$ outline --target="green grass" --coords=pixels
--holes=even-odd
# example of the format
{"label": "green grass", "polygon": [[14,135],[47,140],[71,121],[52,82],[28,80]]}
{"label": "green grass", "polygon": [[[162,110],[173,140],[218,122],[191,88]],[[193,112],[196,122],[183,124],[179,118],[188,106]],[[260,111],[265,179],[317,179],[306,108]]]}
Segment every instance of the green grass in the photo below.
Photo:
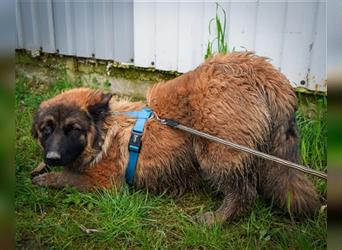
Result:
{"label": "green grass", "polygon": [[[110,191],[100,191],[96,193],[80,193],[72,188],[53,190],[32,185],[29,173],[42,159],[41,152],[37,144],[30,135],[32,116],[41,101],[55,95],[65,89],[75,87],[75,85],[61,80],[50,86],[19,78],[16,87],[16,188],[15,192],[16,238],[17,248],[33,249],[285,249],[326,249],[327,228],[325,211],[320,213],[312,220],[293,221],[281,211],[258,199],[251,212],[222,227],[217,226],[210,228],[196,223],[193,219],[193,215],[216,208],[220,202],[206,194],[187,194],[181,198],[173,199],[164,195],[151,195],[144,191],[135,191],[125,188],[122,192]],[[302,133],[301,149],[306,162],[316,169],[325,170],[326,148],[326,125],[325,116],[326,102],[317,99],[304,102],[298,112],[299,126]],[[315,181],[320,194],[325,194],[326,185],[323,181]],[[309,112],[304,111],[312,106],[316,108]]]}
{"label": "green grass", "polygon": [[[220,4],[216,3],[216,13],[215,18],[212,18],[209,23],[208,29],[209,31],[209,36],[212,32],[211,27],[213,23],[215,24],[214,28],[215,28],[216,35],[214,39],[212,41],[208,41],[207,48],[205,56],[205,60],[206,59],[211,56],[215,52],[213,47],[215,40],[217,43],[217,47],[216,49],[218,53],[220,53],[224,54],[228,52],[228,45],[225,38],[226,34],[226,12],[222,6]],[[221,20],[220,13],[220,11],[223,16],[223,20]]]}
{"label": "green grass", "polygon": [[327,165],[327,128],[327,97],[323,95],[312,95],[310,96],[299,93],[298,95],[299,103],[300,103],[296,118],[300,131],[301,138],[300,147],[301,155],[302,159],[302,163],[309,166],[314,165],[320,170],[323,171]]}

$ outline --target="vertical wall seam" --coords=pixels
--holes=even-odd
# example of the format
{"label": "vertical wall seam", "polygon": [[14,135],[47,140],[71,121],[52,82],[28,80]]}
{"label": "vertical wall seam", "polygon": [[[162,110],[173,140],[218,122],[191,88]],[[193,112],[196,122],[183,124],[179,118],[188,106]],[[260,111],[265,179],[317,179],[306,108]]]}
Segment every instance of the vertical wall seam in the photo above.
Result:
{"label": "vertical wall seam", "polygon": [[114,2],[112,6],[112,11],[111,11],[113,26],[112,25],[113,29],[113,34],[112,39],[113,37],[113,59],[115,62],[116,58],[116,53],[115,49],[116,45],[116,37],[117,33],[116,35],[117,30],[115,28],[115,20],[114,15],[115,11],[114,13],[114,7],[115,9]]}
{"label": "vertical wall seam", "polygon": [[22,28],[21,9],[21,8],[19,0],[16,0],[16,20],[17,36],[19,48],[24,48],[24,47]]}
{"label": "vertical wall seam", "polygon": [[135,4],[136,0],[133,0],[133,4],[132,8],[133,6],[132,15],[133,15],[132,22],[133,22],[132,27],[133,27],[132,31],[133,35],[132,34],[133,46],[133,63],[135,66],[136,62],[136,56],[135,58],[136,54],[135,52],[136,48],[135,35],[135,31],[136,25],[135,27],[136,22],[135,17],[136,17],[135,13],[136,9],[136,5]]}
{"label": "vertical wall seam", "polygon": [[286,30],[288,17],[288,7],[289,3],[288,0],[286,2],[283,21],[282,34],[280,50],[280,54],[279,55],[280,59],[279,66],[279,70],[281,71],[283,64],[284,49],[285,45]]}
{"label": "vertical wall seam", "polygon": [[307,70],[306,75],[306,82],[305,86],[308,87],[309,87],[309,75],[311,70],[313,55],[313,48],[318,27],[318,22],[319,6],[319,2],[316,2],[316,5],[314,17],[315,20],[314,21],[315,25],[314,23],[311,33],[312,34],[311,38],[311,42],[310,44],[311,48],[310,52],[309,57],[306,63]]}
{"label": "vertical wall seam", "polygon": [[205,50],[204,35],[204,23],[205,7],[205,2],[203,1],[201,1],[202,8],[202,12],[201,25],[202,28],[200,28],[201,32],[200,36],[201,38],[201,59],[203,60],[205,54]]}
{"label": "vertical wall seam", "polygon": [[38,36],[38,30],[36,16],[36,12],[34,4],[34,0],[32,0],[30,1],[31,19],[32,24],[33,40],[35,49],[39,49],[40,45],[41,46]]}
{"label": "vertical wall seam", "polygon": [[[92,0],[91,2],[87,2],[87,10],[86,8],[88,18],[87,19],[90,29],[91,30],[87,31],[87,36],[89,41],[88,45],[88,49],[90,57],[92,57],[92,55],[95,55],[95,40],[94,42],[95,36],[95,30],[94,11],[94,3]],[[88,30],[87,28],[86,30]]]}
{"label": "vertical wall seam", "polygon": [[[325,56],[325,63],[324,65],[325,71],[324,77],[327,81],[328,63],[328,57],[327,53],[328,53],[327,41],[328,27],[327,15],[328,13],[327,8],[328,10],[328,4],[327,2],[323,2],[324,6],[325,18],[325,27],[324,25],[325,34],[324,45],[326,53]],[[327,90],[327,85],[325,85],[323,82],[323,88],[325,86],[326,92]]]}
{"label": "vertical wall seam", "polygon": [[177,34],[176,32],[177,38],[176,37],[177,41],[177,51],[176,58],[177,56],[176,60],[177,64],[176,63],[175,68],[176,72],[179,68],[179,60],[180,44],[180,28],[179,30],[180,24],[180,4],[177,0]]}
{"label": "vertical wall seam", "polygon": [[227,6],[226,17],[226,33],[227,31],[225,39],[227,43],[227,47],[228,51],[227,51],[228,53],[231,48],[230,47],[229,39],[230,37],[230,15],[232,7],[232,3],[233,2],[229,1]]}
{"label": "vertical wall seam", "polygon": [[[131,22],[131,29],[132,33],[130,34],[132,34],[130,47],[131,47],[131,54],[129,59],[129,63],[130,63],[134,64],[135,60],[135,56],[134,41],[135,37],[134,32],[134,0],[131,0],[131,11],[132,15]],[[133,62],[131,61],[132,59],[133,61]]]}
{"label": "vertical wall seam", "polygon": [[[107,26],[108,25],[106,25],[108,21],[107,19],[106,6],[106,2],[105,2],[103,3],[102,4],[102,10],[103,14],[102,25],[103,29],[102,30],[105,37],[107,37],[107,35],[105,31],[105,30]],[[109,51],[108,40],[105,40],[104,42],[105,50],[108,51]],[[95,46],[95,53],[97,53],[97,46]],[[94,31],[95,33],[95,30]],[[109,57],[110,59],[110,56]]]}
{"label": "vertical wall seam", "polygon": [[73,44],[73,39],[72,37],[74,32],[72,30],[72,20],[71,22],[72,16],[71,9],[72,7],[71,2],[67,1],[65,3],[64,1],[65,13],[65,19],[66,31],[67,49],[69,53],[69,54],[74,55],[76,51],[74,51]]}
{"label": "vertical wall seam", "polygon": [[[90,34],[89,29],[91,29],[91,26],[89,24],[89,12],[88,14],[89,6],[90,1],[86,1],[82,2],[79,2],[85,4],[84,9],[84,15],[83,20],[84,22],[88,28],[84,28],[85,35],[86,39],[85,43],[86,47],[86,56],[89,56],[90,54],[91,49],[90,48],[90,42],[89,37],[90,39],[89,32]],[[76,42],[79,43],[80,41]]]}
{"label": "vertical wall seam", "polygon": [[157,30],[157,26],[156,22],[157,18],[156,14],[157,10],[156,12],[157,6],[157,2],[155,1],[153,1],[153,15],[154,23],[153,27],[154,31],[153,30],[154,42],[154,46],[153,59],[154,63],[155,64],[152,66],[156,68],[157,62],[156,50],[157,46],[157,35],[156,37]]}
{"label": "vertical wall seam", "polygon": [[52,0],[47,0],[47,10],[48,20],[49,34],[49,38],[50,42],[51,50],[55,52],[56,51],[55,34],[55,26],[54,15],[52,3]]}
{"label": "vertical wall seam", "polygon": [[259,0],[257,0],[255,12],[255,23],[254,21],[255,25],[254,30],[253,47],[253,51],[256,51],[256,41],[257,33],[258,21],[258,17],[259,7],[260,3]]}

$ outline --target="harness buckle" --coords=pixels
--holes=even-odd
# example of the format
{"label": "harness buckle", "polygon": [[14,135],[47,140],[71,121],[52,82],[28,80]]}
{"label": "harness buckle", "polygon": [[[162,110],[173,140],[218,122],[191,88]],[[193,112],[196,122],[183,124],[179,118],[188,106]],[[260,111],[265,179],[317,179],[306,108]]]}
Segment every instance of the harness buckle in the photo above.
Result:
{"label": "harness buckle", "polygon": [[130,151],[139,152],[141,147],[142,137],[142,133],[134,131],[135,130],[132,130],[129,142],[129,149]]}

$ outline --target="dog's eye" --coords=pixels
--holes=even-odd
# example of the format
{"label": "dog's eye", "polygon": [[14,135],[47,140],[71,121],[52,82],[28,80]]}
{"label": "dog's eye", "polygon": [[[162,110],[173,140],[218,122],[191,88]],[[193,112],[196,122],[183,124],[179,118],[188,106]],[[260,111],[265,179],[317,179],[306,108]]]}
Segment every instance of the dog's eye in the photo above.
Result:
{"label": "dog's eye", "polygon": [[78,131],[76,132],[81,131],[81,128],[73,126],[72,129],[74,131]]}
{"label": "dog's eye", "polygon": [[71,125],[67,125],[64,129],[65,133],[67,134],[71,132],[79,132],[81,131],[81,127],[79,125],[75,124],[69,124]]}
{"label": "dog's eye", "polygon": [[53,132],[53,130],[52,126],[48,125],[46,125],[42,130],[42,132],[43,136],[47,137],[48,136]]}

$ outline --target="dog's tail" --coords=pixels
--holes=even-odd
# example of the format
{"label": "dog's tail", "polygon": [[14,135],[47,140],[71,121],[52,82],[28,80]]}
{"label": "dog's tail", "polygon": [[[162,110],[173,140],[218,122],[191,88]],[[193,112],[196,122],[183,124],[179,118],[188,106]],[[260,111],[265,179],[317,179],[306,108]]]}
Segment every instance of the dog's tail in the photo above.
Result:
{"label": "dog's tail", "polygon": [[[319,205],[318,196],[313,185],[306,177],[303,173],[269,161],[265,161],[265,165],[261,166],[260,179],[260,185],[263,196],[268,199],[272,199],[276,205],[288,211],[293,217],[302,216],[306,216],[311,217],[315,212]],[[293,114],[293,118],[285,125],[279,126],[277,130],[273,133],[271,154],[297,163],[299,162],[298,135],[295,119]]]}

